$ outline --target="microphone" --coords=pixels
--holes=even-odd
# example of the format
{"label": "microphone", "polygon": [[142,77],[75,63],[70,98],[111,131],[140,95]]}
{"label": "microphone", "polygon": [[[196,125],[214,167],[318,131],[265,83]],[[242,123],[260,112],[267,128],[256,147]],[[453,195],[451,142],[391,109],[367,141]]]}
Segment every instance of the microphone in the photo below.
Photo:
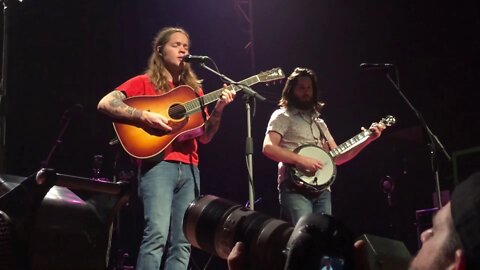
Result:
{"label": "microphone", "polygon": [[361,63],[360,65],[360,69],[365,71],[370,70],[376,70],[380,69],[383,70],[388,69],[394,67],[394,64],[388,63]]}
{"label": "microphone", "polygon": [[204,63],[211,59],[207,56],[191,55],[186,55],[183,57],[183,61],[189,63]]}

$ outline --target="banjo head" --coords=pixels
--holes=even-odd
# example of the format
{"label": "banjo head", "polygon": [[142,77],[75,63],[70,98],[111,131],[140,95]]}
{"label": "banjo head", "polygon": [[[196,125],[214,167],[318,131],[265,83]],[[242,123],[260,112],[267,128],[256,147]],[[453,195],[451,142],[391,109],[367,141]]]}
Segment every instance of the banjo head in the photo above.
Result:
{"label": "banjo head", "polygon": [[318,160],[323,163],[323,168],[315,172],[316,173],[302,171],[294,167],[291,168],[291,176],[294,181],[297,185],[302,186],[317,192],[327,188],[334,182],[336,175],[336,166],[331,155],[319,147],[315,145],[305,145],[296,149],[295,152],[303,156],[309,157]]}

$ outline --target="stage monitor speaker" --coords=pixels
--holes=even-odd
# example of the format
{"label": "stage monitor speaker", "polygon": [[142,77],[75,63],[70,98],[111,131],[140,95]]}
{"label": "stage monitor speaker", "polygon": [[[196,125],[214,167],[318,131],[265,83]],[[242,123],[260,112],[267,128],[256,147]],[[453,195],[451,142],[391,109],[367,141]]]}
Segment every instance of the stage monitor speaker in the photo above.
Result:
{"label": "stage monitor speaker", "polygon": [[452,161],[454,181],[455,186],[459,184],[462,181],[466,179],[475,172],[480,170],[479,166],[480,162],[480,146],[470,148],[454,152],[452,155]]}
{"label": "stage monitor speaker", "polygon": [[[129,184],[125,183],[114,183],[68,175],[58,174],[53,171],[42,171],[27,177],[7,175],[0,175],[0,270],[14,269],[29,270],[86,270],[107,269],[111,235],[112,222],[119,209],[128,199],[130,191]],[[81,198],[76,192],[82,193]],[[13,253],[5,256],[6,252]]]}
{"label": "stage monitor speaker", "polygon": [[368,270],[403,270],[408,269],[409,264],[411,260],[411,255],[403,242],[378,236],[367,234],[363,234],[359,239],[366,241],[366,251],[368,259]]}

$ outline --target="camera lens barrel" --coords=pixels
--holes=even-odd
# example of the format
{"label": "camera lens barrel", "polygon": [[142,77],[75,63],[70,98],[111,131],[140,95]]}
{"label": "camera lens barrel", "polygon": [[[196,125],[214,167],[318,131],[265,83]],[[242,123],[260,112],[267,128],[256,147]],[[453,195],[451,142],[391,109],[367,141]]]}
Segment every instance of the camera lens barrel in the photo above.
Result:
{"label": "camera lens barrel", "polygon": [[286,257],[283,252],[293,229],[287,222],[272,218],[264,214],[253,211],[227,200],[211,195],[204,195],[199,197],[190,204],[185,214],[183,227],[185,235],[189,242],[195,247],[215,255],[221,258],[226,259],[231,250],[237,241],[243,242],[247,248],[249,263],[252,269],[283,269]]}

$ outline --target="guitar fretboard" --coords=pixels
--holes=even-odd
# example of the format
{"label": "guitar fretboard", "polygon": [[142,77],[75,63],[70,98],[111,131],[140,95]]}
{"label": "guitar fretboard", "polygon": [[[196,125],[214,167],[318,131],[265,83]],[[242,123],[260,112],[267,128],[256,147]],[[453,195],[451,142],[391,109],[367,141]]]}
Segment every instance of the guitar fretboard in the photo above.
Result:
{"label": "guitar fretboard", "polygon": [[[197,98],[183,104],[186,110],[186,115],[188,115],[198,111],[205,106],[221,98],[221,94],[224,89],[223,88],[216,90]],[[250,86],[261,81],[256,74],[255,76],[250,77],[239,82],[239,84]],[[243,87],[236,85],[230,85],[226,88],[230,90],[235,90],[235,92],[241,91]]]}

